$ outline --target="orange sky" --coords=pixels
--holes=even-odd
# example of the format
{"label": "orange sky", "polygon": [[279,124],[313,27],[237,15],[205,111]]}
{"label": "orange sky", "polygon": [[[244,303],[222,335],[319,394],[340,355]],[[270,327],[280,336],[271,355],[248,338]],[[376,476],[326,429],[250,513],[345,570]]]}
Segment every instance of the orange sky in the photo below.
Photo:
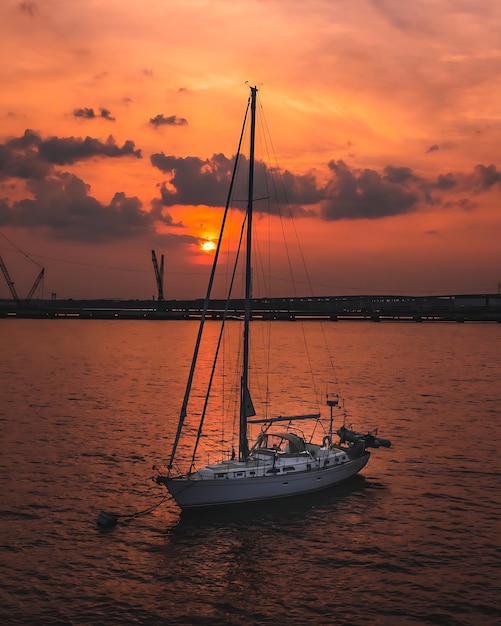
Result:
{"label": "orange sky", "polygon": [[[0,252],[21,296],[28,292],[39,270],[19,249],[45,268],[44,296],[150,298],[156,291],[150,256],[152,248],[166,257],[165,298],[203,297],[210,253],[200,251],[200,242],[213,235],[221,214],[209,192],[214,179],[201,176],[209,165],[215,179],[221,176],[221,163],[212,155],[234,156],[248,93],[245,81],[258,84],[279,167],[288,170],[296,219],[315,294],[436,294],[497,292],[501,275],[501,166],[499,155],[501,132],[501,4],[496,0],[444,0],[440,2],[387,0],[130,0],[3,0],[0,9],[0,35],[4,51],[0,63]],[[10,296],[1,276],[0,297]]]}

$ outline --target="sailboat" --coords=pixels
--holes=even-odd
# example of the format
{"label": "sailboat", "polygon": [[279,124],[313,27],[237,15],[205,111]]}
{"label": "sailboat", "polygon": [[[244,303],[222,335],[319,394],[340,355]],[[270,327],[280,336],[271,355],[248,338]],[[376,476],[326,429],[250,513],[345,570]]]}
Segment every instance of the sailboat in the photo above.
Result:
{"label": "sailboat", "polygon": [[[353,431],[344,424],[334,431],[334,411],[340,408],[340,398],[330,393],[326,394],[326,404],[329,408],[327,416],[322,417],[321,412],[296,412],[291,415],[257,415],[250,392],[252,380],[250,361],[252,309],[252,262],[256,115],[257,87],[252,86],[249,97],[222,224],[210,277],[177,428],[168,463],[154,467],[158,473],[153,479],[160,485],[165,486],[181,509],[188,509],[258,502],[307,494],[332,487],[353,477],[365,467],[370,457],[369,448],[390,447],[390,441],[379,438],[376,432],[361,433]],[[209,394],[213,386],[214,364],[210,372],[208,389],[198,427],[187,426],[188,407],[207,319],[212,290],[243,138],[249,112],[250,116],[250,129],[246,209],[240,237],[245,259],[244,283],[245,301],[243,320],[241,371],[238,387],[239,405],[237,411],[238,445],[228,445],[224,451],[208,450],[208,456],[217,452],[219,456],[202,465],[197,457],[197,449],[204,436]],[[180,442],[187,430],[194,440],[193,450],[189,453],[180,450]],[[222,329],[226,319],[236,319],[227,307],[223,315]],[[216,356],[220,351],[221,333],[214,349]],[[179,456],[187,463],[187,469],[180,469]],[[250,431],[254,428],[255,440],[250,444]],[[320,432],[320,436],[315,441],[314,434]],[[218,411],[223,405],[220,397]]]}

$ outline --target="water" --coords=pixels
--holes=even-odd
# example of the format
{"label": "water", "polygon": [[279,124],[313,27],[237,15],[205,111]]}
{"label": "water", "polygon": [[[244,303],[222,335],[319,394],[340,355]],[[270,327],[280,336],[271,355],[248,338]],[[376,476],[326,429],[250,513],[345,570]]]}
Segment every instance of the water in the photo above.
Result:
{"label": "water", "polygon": [[[152,463],[165,458],[176,423],[197,324],[190,322],[40,320],[0,320],[1,427],[0,492],[0,624],[214,624],[221,625],[282,624],[386,625],[401,624],[488,625],[501,623],[499,450],[501,406],[501,325],[344,322],[322,325],[337,364],[341,386],[352,416],[362,416],[369,426],[378,424],[381,436],[392,439],[393,448],[376,450],[363,473],[342,487],[309,498],[254,507],[227,514],[181,515],[170,499],[149,514],[102,533],[94,523],[100,510],[128,513],[148,508],[164,494],[150,479]],[[273,323],[282,340],[281,370],[294,388],[295,346],[300,323]],[[322,324],[307,323],[312,348],[320,341]]]}

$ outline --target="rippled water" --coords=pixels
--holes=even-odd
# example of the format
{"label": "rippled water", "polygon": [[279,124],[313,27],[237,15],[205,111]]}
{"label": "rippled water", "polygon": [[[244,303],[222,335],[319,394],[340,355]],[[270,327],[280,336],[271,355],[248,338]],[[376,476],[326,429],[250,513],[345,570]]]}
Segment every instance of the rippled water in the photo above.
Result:
{"label": "rippled water", "polygon": [[[338,375],[352,416],[361,415],[394,443],[390,450],[376,450],[363,473],[346,485],[300,502],[288,501],[226,513],[181,515],[170,499],[149,514],[105,532],[98,531],[95,521],[100,510],[130,513],[150,507],[164,494],[150,480],[152,463],[165,458],[175,427],[197,324],[190,322],[40,320],[0,320],[1,428],[0,485],[0,624],[9,624],[339,624],[396,624],[493,625],[501,622],[499,445],[501,413],[501,324],[439,324],[344,322],[323,325],[338,366]],[[300,324],[274,322],[283,344],[283,372],[294,388],[294,347]],[[308,322],[313,347],[322,325]]]}

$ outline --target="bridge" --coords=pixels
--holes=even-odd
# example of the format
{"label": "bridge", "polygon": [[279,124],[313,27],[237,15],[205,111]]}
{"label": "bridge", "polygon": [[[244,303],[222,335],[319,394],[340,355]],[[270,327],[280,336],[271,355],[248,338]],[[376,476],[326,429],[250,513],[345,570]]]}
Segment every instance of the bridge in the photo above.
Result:
{"label": "bridge", "polygon": [[[460,294],[436,296],[369,295],[279,298],[257,298],[252,301],[252,317],[256,320],[318,320],[341,321],[371,320],[376,322],[387,321],[412,321],[416,322],[443,321],[466,322],[470,321],[501,322],[501,294]],[[190,300],[33,300],[28,303],[0,299],[0,317],[16,318],[63,319],[144,319],[159,320],[200,319],[203,309],[203,299]],[[231,319],[241,318],[244,314],[244,300],[234,299],[227,306],[224,300],[211,300],[207,312],[208,319],[220,319],[225,315]]]}

